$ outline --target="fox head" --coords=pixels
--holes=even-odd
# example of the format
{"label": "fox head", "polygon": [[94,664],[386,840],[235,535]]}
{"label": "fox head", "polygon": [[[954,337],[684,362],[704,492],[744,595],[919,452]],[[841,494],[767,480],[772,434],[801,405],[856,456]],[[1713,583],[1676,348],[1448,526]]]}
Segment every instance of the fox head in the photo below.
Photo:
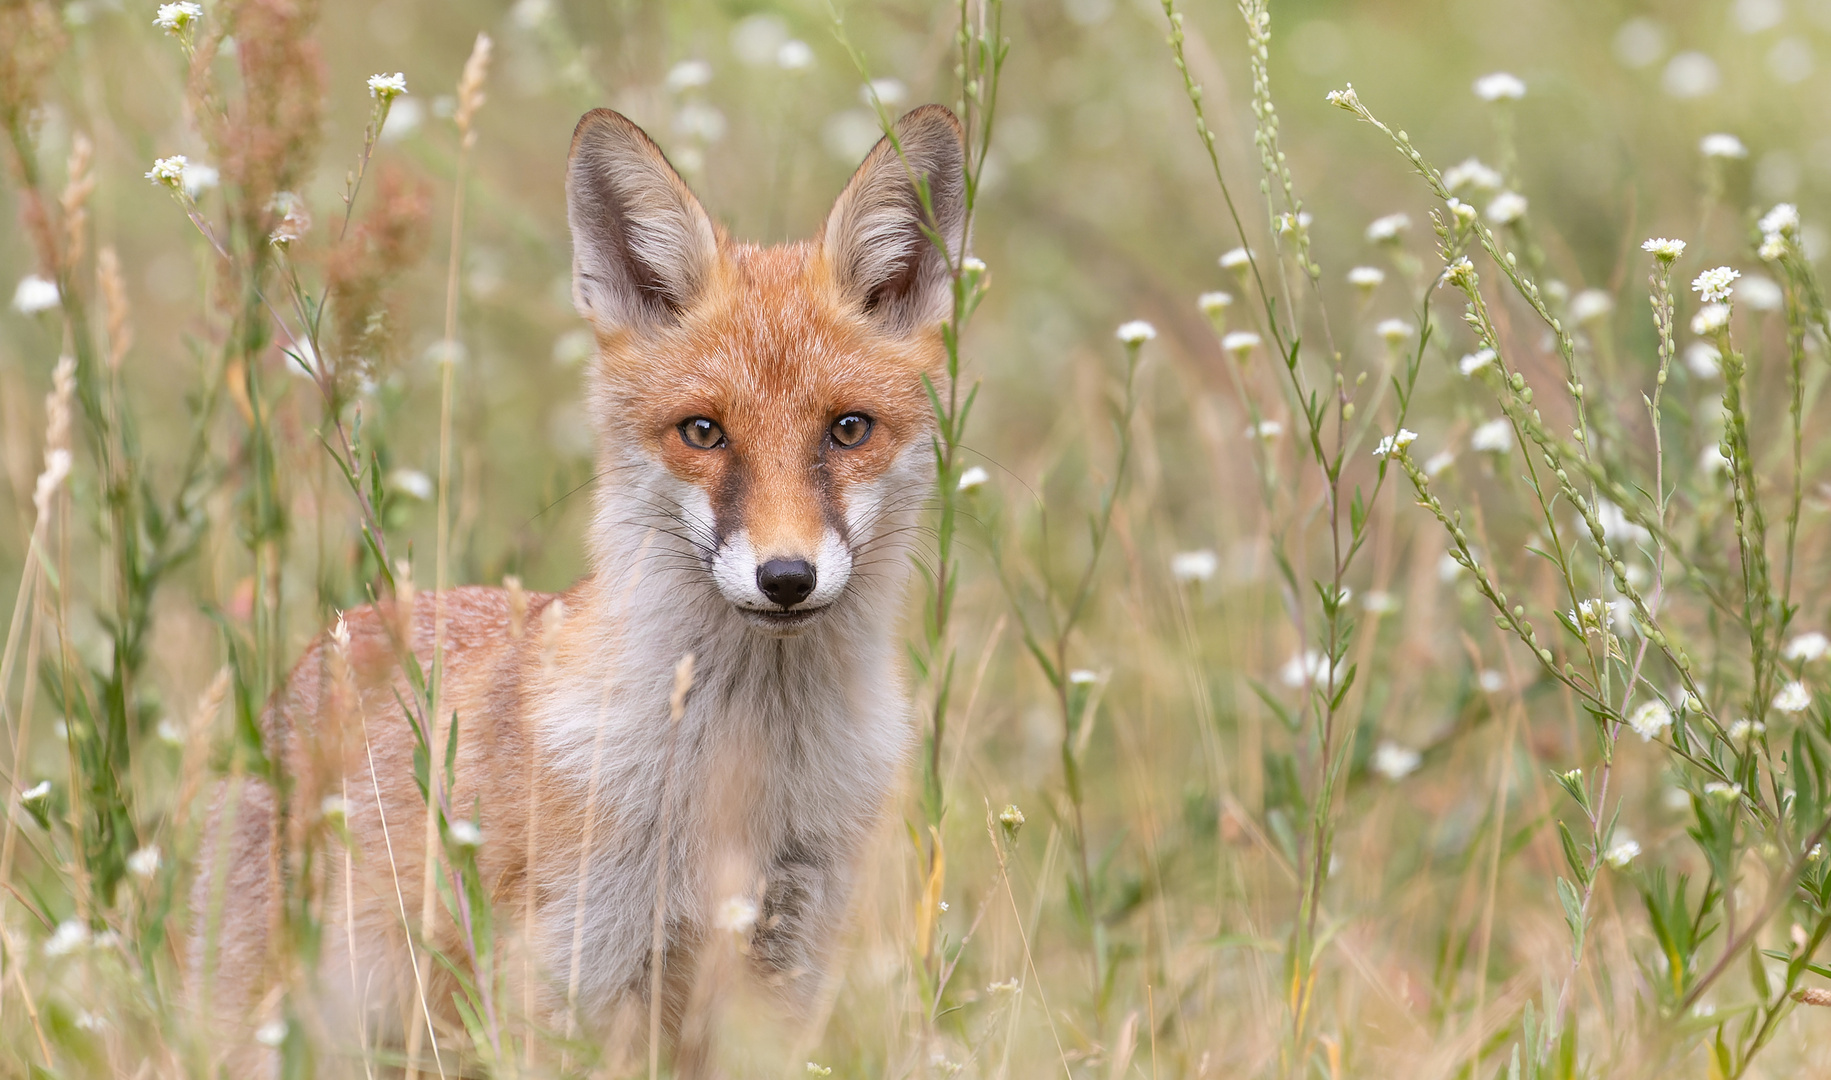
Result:
{"label": "fox head", "polygon": [[706,582],[752,626],[774,634],[794,633],[845,600],[867,566],[890,557],[931,487],[934,420],[924,379],[945,391],[945,351],[940,328],[952,310],[952,275],[964,238],[963,138],[956,117],[938,105],[907,113],[862,162],[812,241],[765,247],[733,241],[717,228],[653,142],[627,118],[606,109],[585,114],[573,135],[567,180],[575,304],[594,329],[598,347],[591,387],[606,486],[594,539],[599,561],[643,558]]}

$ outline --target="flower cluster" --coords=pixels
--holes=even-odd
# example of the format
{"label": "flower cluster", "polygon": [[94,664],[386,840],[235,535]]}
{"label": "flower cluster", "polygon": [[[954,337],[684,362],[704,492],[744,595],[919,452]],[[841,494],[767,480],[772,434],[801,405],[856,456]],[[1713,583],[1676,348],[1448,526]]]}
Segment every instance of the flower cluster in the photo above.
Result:
{"label": "flower cluster", "polygon": [[1726,266],[1719,266],[1700,273],[1693,281],[1692,287],[1707,304],[1721,303],[1729,300],[1733,293],[1733,282],[1741,276],[1740,272]]}
{"label": "flower cluster", "polygon": [[157,9],[154,25],[174,36],[180,36],[191,30],[202,19],[203,11],[199,4],[187,1],[161,4]]}
{"label": "flower cluster", "polygon": [[397,72],[391,75],[385,74],[376,74],[369,77],[367,84],[371,95],[378,101],[386,103],[396,97],[408,93],[404,73]]}
{"label": "flower cluster", "polygon": [[1656,259],[1668,264],[1682,256],[1686,246],[1686,241],[1664,238],[1651,238],[1642,243],[1642,249],[1654,255]]}
{"label": "flower cluster", "polygon": [[1411,227],[1411,220],[1407,214],[1400,212],[1382,216],[1369,224],[1364,235],[1369,242],[1384,244],[1397,242],[1403,232]]}
{"label": "flower cluster", "polygon": [[1401,428],[1396,434],[1386,436],[1382,438],[1373,453],[1376,458],[1386,458],[1399,454],[1412,444],[1418,437],[1417,433],[1408,429]]}
{"label": "flower cluster", "polygon": [[1473,88],[1476,95],[1483,100],[1489,102],[1510,101],[1522,99],[1526,92],[1526,84],[1516,76],[1506,72],[1496,72],[1481,77],[1475,81]]}
{"label": "flower cluster", "polygon": [[1142,320],[1132,320],[1123,324],[1117,329],[1116,336],[1125,345],[1135,347],[1156,337],[1156,330],[1150,323]]}
{"label": "flower cluster", "polygon": [[1796,206],[1789,203],[1779,203],[1758,221],[1758,227],[1764,237],[1759,248],[1759,256],[1766,261],[1777,261],[1787,254],[1790,244],[1798,235],[1800,220]]}

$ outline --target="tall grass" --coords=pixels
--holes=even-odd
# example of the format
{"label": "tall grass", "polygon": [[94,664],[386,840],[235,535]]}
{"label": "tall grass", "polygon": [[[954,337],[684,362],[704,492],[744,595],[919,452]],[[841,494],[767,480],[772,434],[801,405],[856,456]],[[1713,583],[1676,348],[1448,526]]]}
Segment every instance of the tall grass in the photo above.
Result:
{"label": "tall grass", "polygon": [[421,987],[393,1042],[342,1045],[316,1028],[323,866],[351,859],[339,790],[309,790],[263,745],[258,714],[306,642],[359,603],[432,604],[454,582],[561,588],[579,572],[590,470],[575,362],[588,345],[564,296],[564,137],[581,109],[609,103],[643,123],[737,236],[810,232],[861,153],[909,103],[950,102],[967,129],[968,242],[939,236],[955,278],[945,382],[932,386],[936,491],[905,623],[921,747],[870,867],[817,1030],[785,1040],[741,1007],[729,1020],[734,1059],[758,1074],[1031,1077],[1811,1075],[1830,1068],[1831,789],[1825,404],[1831,320],[1816,276],[1824,242],[1817,22],[1778,5],[1687,3],[1637,18],[1588,5],[1347,7],[1003,2],[745,7],[224,2],[195,8],[20,1],[0,6],[0,98],[13,229],[0,252],[18,294],[0,322],[0,579],[12,584],[0,679],[5,820],[0,842],[0,1072],[23,1076],[220,1075],[207,972],[188,983],[183,962],[189,883],[227,880],[199,860],[208,791],[260,780],[296,797],[269,1042],[287,1075],[606,1075],[613,1067],[583,1029],[545,1030],[510,990],[519,911],[497,910],[477,870],[478,823],[448,797],[461,725],[443,713],[441,648],[423,671],[404,649],[430,873],[399,905]]}

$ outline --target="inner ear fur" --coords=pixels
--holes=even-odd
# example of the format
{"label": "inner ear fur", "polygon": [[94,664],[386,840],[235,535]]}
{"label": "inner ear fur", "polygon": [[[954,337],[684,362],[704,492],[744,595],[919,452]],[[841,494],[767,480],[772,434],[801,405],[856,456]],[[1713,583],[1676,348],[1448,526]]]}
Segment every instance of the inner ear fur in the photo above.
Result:
{"label": "inner ear fur", "polygon": [[710,219],[655,143],[634,123],[614,110],[595,109],[581,117],[572,140],[566,182],[569,224],[573,247],[573,296],[578,310],[602,332],[671,322],[693,303],[710,281],[717,260],[718,238]]}
{"label": "inner ear fur", "polygon": [[[949,316],[952,306],[950,264],[960,256],[965,208],[964,141],[961,125],[951,111],[939,105],[924,105],[904,115],[866,157],[828,214],[821,240],[824,256],[840,292],[886,330],[903,336],[929,330]],[[924,178],[929,198],[926,209],[918,194],[915,178]],[[944,239],[945,253],[924,230],[924,225]]]}

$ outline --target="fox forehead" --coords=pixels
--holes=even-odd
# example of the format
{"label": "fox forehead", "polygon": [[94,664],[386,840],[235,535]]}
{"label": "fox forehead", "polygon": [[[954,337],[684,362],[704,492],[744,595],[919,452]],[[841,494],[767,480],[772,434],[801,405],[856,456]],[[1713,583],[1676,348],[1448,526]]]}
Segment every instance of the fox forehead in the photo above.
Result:
{"label": "fox forehead", "polygon": [[913,338],[886,335],[838,291],[816,243],[763,246],[722,242],[717,268],[701,298],[670,327],[601,343],[600,372],[612,404],[644,441],[666,440],[680,420],[702,414],[719,422],[733,440],[754,448],[784,441],[805,444],[845,411],[866,411],[878,424],[878,433],[899,444],[928,426],[929,410],[923,376],[938,377],[944,355],[938,332]]}

